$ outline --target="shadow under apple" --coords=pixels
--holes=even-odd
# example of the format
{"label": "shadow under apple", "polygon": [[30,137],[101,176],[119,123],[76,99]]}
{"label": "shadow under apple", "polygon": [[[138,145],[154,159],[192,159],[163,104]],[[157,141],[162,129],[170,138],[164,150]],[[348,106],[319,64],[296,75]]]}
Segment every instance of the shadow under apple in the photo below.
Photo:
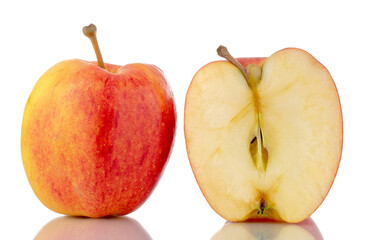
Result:
{"label": "shadow under apple", "polygon": [[268,221],[264,222],[258,221],[236,222],[229,222],[224,225],[221,230],[216,233],[210,240],[238,240],[242,239],[247,240],[274,240],[278,239],[283,240],[296,240],[294,239],[303,240],[324,240],[317,226],[311,218],[309,218],[304,221],[300,223],[296,224],[277,222]]}
{"label": "shadow under apple", "polygon": [[47,223],[39,232],[35,238],[35,240],[52,240],[59,239],[57,240],[65,239],[72,240],[76,239],[80,240],[89,239],[87,240],[107,239],[111,240],[115,239],[130,240],[151,240],[151,238],[139,222],[129,217],[117,217],[95,218],[74,217],[66,216],[62,216],[54,219]]}

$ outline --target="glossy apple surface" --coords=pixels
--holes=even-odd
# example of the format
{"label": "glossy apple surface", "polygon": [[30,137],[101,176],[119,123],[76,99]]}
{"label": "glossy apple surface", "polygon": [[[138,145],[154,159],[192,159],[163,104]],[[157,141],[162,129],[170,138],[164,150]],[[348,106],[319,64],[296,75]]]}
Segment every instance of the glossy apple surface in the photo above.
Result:
{"label": "glossy apple surface", "polygon": [[[301,222],[312,214],[324,200],[333,182],[340,162],[342,147],[342,116],[339,98],[333,79],[327,69],[306,51],[290,48],[279,51],[267,58],[239,59],[247,74],[243,74],[238,67],[227,61],[212,62],[201,68],[194,76],[186,96],[184,122],[187,151],[191,166],[201,190],[211,207],[220,215],[230,221],[243,221],[247,219],[266,218],[291,222]],[[249,85],[249,79],[254,83]]]}
{"label": "glossy apple surface", "polygon": [[80,60],[68,60],[57,64],[47,71],[38,81],[29,97],[24,112],[21,137],[21,145],[23,164],[32,189],[43,204],[52,210],[62,214],[95,217],[127,214],[138,208],[150,195],[161,175],[170,153],[175,130],[176,116],[173,95],[161,71],[153,65],[139,64],[132,64],[121,66],[106,64],[106,70],[93,63]]}

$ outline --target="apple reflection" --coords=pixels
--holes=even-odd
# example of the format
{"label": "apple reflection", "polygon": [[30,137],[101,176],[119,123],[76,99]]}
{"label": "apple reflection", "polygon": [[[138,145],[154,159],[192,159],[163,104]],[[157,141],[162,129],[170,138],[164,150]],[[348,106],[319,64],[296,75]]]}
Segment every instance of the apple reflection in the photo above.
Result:
{"label": "apple reflection", "polygon": [[304,221],[300,223],[296,224],[285,223],[275,222],[265,222],[253,221],[237,223],[227,223],[223,226],[221,230],[216,233],[211,239],[212,240],[274,240],[278,239],[283,240],[324,240],[318,228],[312,219],[309,218]]}
{"label": "apple reflection", "polygon": [[94,218],[89,218],[64,216],[54,219],[45,225],[40,231],[35,238],[37,240],[45,240],[43,239],[52,240],[73,240],[75,239],[82,240],[86,239],[91,240],[97,239],[95,240],[107,239],[112,240],[116,239],[123,240],[151,240],[151,237],[137,221],[129,217],[125,217]]}

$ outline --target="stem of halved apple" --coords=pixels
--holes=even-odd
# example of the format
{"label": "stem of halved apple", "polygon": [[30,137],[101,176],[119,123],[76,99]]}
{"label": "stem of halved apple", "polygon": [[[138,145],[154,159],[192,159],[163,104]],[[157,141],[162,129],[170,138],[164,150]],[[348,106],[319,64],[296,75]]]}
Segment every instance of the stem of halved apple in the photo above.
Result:
{"label": "stem of halved apple", "polygon": [[257,86],[261,78],[262,72],[261,68],[258,66],[253,64],[249,64],[246,68],[239,63],[228,51],[226,47],[220,45],[217,50],[218,55],[226,59],[240,70],[252,92],[253,97],[255,106],[255,110],[258,123],[255,137],[252,140],[250,144],[250,152],[252,156],[255,166],[262,171],[266,171],[267,164],[268,160],[268,152],[264,146],[264,137],[262,133],[262,123],[260,107],[260,100],[259,95],[257,90]]}
{"label": "stem of halved apple", "polygon": [[91,41],[97,58],[98,64],[98,66],[104,69],[105,69],[104,61],[103,60],[100,49],[98,44],[96,35],[97,29],[95,25],[93,24],[91,24],[88,26],[83,27],[83,31],[84,35],[88,37]]}

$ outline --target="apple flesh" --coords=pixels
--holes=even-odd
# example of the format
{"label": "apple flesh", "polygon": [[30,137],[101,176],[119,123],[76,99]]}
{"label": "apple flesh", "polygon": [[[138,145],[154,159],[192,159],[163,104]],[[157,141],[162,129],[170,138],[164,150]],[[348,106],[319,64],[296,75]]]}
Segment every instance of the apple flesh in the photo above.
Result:
{"label": "apple flesh", "polygon": [[[343,129],[341,108],[338,93],[332,78],[327,69],[308,53],[300,49],[288,48],[277,52],[266,59],[240,59],[239,62],[246,68],[248,80],[238,68],[228,61],[219,61],[210,63],[200,69],[194,77],[188,90],[185,105],[185,135],[188,155],[192,169],[202,192],[210,205],[218,214],[230,221],[243,221],[247,219],[266,218],[290,222],[301,222],[312,214],[324,200],[335,178],[341,157]],[[249,79],[253,82],[253,87],[248,84]]]}
{"label": "apple flesh", "polygon": [[25,106],[21,136],[21,148],[24,167],[31,187],[42,203],[50,209],[61,214],[95,217],[102,217],[108,215],[125,215],[137,209],[150,195],[161,175],[170,153],[175,130],[176,114],[172,92],[161,71],[153,65],[139,64],[130,64],[123,66],[106,64],[106,69],[99,67],[96,63],[79,60],[68,60],[57,64],[51,68],[38,80]]}

